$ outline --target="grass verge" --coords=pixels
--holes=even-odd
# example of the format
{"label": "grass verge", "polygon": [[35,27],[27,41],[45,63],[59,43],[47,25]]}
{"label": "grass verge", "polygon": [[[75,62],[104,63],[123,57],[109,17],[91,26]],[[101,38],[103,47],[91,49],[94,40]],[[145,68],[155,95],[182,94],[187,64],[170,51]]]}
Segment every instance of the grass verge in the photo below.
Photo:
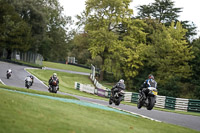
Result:
{"label": "grass verge", "polygon": [[64,98],[73,99],[77,99],[78,101],[78,99],[72,96],[57,94],[47,92],[34,90],[30,89],[20,88],[16,87],[8,86],[1,84],[0,83],[0,88],[10,89],[11,90],[15,90],[19,91],[32,93],[37,94],[45,95],[50,96]]}
{"label": "grass verge", "polygon": [[27,133],[25,132],[34,133],[41,133],[45,132],[52,133],[104,133],[108,132],[111,133],[148,133],[167,133],[171,132],[176,133],[197,133],[197,131],[191,129],[170,124],[162,123],[157,122],[146,119],[139,117],[138,118],[114,112],[88,107],[78,105],[70,103],[66,103],[54,100],[33,96],[26,95],[13,92],[9,92],[4,90],[0,90],[0,108],[0,129],[1,133]]}
{"label": "grass verge", "polygon": [[61,69],[73,71],[80,72],[91,73],[91,70],[89,69],[84,68],[76,66],[66,64],[56,63],[45,61],[43,61],[43,66],[52,68]]}

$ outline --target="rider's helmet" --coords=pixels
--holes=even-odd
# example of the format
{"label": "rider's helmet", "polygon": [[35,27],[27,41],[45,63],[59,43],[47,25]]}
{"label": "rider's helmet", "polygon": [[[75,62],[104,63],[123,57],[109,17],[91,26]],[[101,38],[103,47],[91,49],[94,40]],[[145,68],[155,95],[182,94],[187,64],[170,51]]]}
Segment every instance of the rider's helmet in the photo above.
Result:
{"label": "rider's helmet", "polygon": [[148,78],[150,79],[154,79],[154,76],[151,74],[149,74]]}
{"label": "rider's helmet", "polygon": [[57,74],[55,73],[53,73],[53,77],[57,77]]}
{"label": "rider's helmet", "polygon": [[32,79],[34,78],[32,75],[28,76]]}
{"label": "rider's helmet", "polygon": [[119,80],[120,83],[124,83],[124,80],[122,79]]}

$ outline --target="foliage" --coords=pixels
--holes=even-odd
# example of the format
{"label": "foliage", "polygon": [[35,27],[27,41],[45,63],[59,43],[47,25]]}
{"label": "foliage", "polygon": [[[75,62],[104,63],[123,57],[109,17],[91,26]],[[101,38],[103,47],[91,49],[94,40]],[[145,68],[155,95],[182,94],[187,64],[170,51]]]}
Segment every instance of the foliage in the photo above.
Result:
{"label": "foliage", "polygon": [[[170,0],[154,0],[156,1],[148,5],[141,5],[136,8],[140,11],[139,12],[137,17],[143,19],[154,19],[158,21],[160,23],[164,23],[166,27],[167,26],[170,26],[171,22],[174,21],[176,22],[180,20],[178,20],[179,15],[178,15],[181,11],[182,13],[182,8],[178,8],[174,7],[174,1]],[[184,28],[185,28],[189,31],[187,31],[185,36],[186,36],[189,41],[192,37],[193,36],[197,34],[196,32],[196,28],[198,28],[193,24],[194,23],[190,24],[189,21],[181,21],[182,24]]]}
{"label": "foliage", "polygon": [[137,75],[137,69],[142,65],[141,60],[138,54],[140,53],[142,48],[145,45],[141,45],[145,42],[145,33],[141,30],[143,30],[144,22],[137,20],[133,21],[130,16],[134,13],[128,7],[131,1],[129,0],[118,0],[112,1],[108,0],[104,1],[98,0],[87,0],[86,3],[86,20],[85,31],[87,31],[89,36],[89,50],[91,53],[93,59],[97,56],[100,56],[102,60],[101,67],[101,75],[100,79],[102,79],[104,71],[105,70],[109,71],[114,72],[115,77],[119,78],[122,77],[131,78]]}
{"label": "foliage", "polygon": [[12,50],[26,51],[30,50],[34,52],[38,52],[43,55],[46,60],[65,60],[67,56],[67,52],[69,52],[68,46],[72,37],[74,33],[73,30],[69,32],[69,30],[67,26],[72,24],[71,17],[67,17],[62,14],[63,9],[59,4],[58,0],[45,0],[47,1],[39,0],[1,0],[1,20],[0,24],[1,28],[1,34],[4,34],[1,39],[4,44],[0,44],[6,48],[10,56]]}
{"label": "foliage", "polygon": [[[73,39],[73,43],[72,41],[73,44],[71,52],[70,50],[69,56],[75,57],[78,62],[78,64],[87,64],[88,61],[91,57],[91,55],[88,49],[89,47],[88,42],[89,44],[89,41],[87,33],[84,33],[80,34],[76,34]],[[90,63],[89,65],[91,65]]]}
{"label": "foliage", "polygon": [[163,31],[156,31],[153,35],[153,43],[151,51],[150,52],[154,55],[151,55],[152,57],[150,64],[151,65],[155,67],[156,67],[156,72],[157,78],[161,80],[159,81],[164,81],[169,79],[173,77],[187,78],[191,76],[191,68],[189,65],[189,61],[190,61],[194,58],[193,53],[191,49],[184,38],[184,36],[186,32],[186,30],[182,28],[181,24],[179,23],[175,26],[173,22],[169,28],[163,27]]}
{"label": "foliage", "polygon": [[15,12],[15,8],[7,2],[5,0],[1,0],[3,1],[0,1],[0,45],[2,49],[4,48],[8,51],[8,55],[7,58],[10,59],[11,59],[11,53],[14,49],[23,51],[27,51],[30,47],[29,41],[30,42],[31,33],[29,25],[23,21],[21,17]]}

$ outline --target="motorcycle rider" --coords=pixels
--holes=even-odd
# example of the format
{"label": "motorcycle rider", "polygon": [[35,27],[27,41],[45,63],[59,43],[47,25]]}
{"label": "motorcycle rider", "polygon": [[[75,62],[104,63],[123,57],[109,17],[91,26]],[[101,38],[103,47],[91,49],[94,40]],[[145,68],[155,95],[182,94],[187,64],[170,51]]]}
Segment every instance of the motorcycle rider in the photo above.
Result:
{"label": "motorcycle rider", "polygon": [[12,73],[12,71],[10,67],[7,71],[7,73]]}
{"label": "motorcycle rider", "polygon": [[6,71],[7,77],[9,73],[10,75],[10,77],[12,72],[11,68],[10,68]]}
{"label": "motorcycle rider", "polygon": [[25,87],[27,83],[27,82],[31,82],[31,87],[32,85],[32,83],[33,81],[30,76],[27,76],[25,79]]}
{"label": "motorcycle rider", "polygon": [[12,70],[9,68],[6,73],[9,74],[7,73],[12,73]]}
{"label": "motorcycle rider", "polygon": [[117,82],[115,86],[113,86],[111,90],[112,95],[112,99],[114,97],[115,93],[121,91],[121,90],[125,90],[125,86],[124,81],[123,79],[120,79],[119,82]]}
{"label": "motorcycle rider", "polygon": [[145,100],[146,98],[146,97],[149,92],[149,91],[148,87],[152,87],[157,88],[157,82],[155,80],[153,75],[151,74],[149,74],[148,77],[148,79],[144,81],[143,85],[142,86],[139,91],[142,95]]}
{"label": "motorcycle rider", "polygon": [[32,80],[31,85],[32,86],[34,82],[34,77],[31,75],[28,76],[32,79],[30,80]]}
{"label": "motorcycle rider", "polygon": [[51,87],[53,81],[56,81],[58,88],[59,91],[59,80],[56,73],[53,73],[53,76],[50,77],[49,82],[49,88],[50,90],[50,85]]}

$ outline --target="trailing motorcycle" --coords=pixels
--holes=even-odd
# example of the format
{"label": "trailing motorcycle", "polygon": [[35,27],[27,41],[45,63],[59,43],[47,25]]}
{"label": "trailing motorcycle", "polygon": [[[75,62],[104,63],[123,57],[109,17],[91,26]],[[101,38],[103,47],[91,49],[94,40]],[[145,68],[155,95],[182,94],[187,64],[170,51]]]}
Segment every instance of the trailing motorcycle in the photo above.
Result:
{"label": "trailing motorcycle", "polygon": [[11,76],[11,72],[7,72],[6,76],[8,80]]}
{"label": "trailing motorcycle", "polygon": [[[120,91],[115,91],[117,92],[113,91],[115,92],[114,96],[113,96],[112,92],[109,100],[109,104],[111,105],[112,103],[116,103],[114,104],[118,106],[123,99],[124,95],[124,91],[122,90],[118,90]],[[117,88],[116,87],[116,89],[117,89]]]}
{"label": "trailing motorcycle", "polygon": [[148,109],[146,110],[152,110],[156,102],[156,97],[158,92],[156,88],[152,87],[148,87],[147,90],[148,88],[148,94],[146,94],[146,98],[145,99],[141,92],[140,91],[138,101],[137,106],[139,110],[142,106],[144,106]]}
{"label": "trailing motorcycle", "polygon": [[53,93],[57,93],[57,92],[59,88],[58,84],[57,86],[57,81],[55,80],[53,80],[51,84],[50,86],[49,84],[49,92]]}

